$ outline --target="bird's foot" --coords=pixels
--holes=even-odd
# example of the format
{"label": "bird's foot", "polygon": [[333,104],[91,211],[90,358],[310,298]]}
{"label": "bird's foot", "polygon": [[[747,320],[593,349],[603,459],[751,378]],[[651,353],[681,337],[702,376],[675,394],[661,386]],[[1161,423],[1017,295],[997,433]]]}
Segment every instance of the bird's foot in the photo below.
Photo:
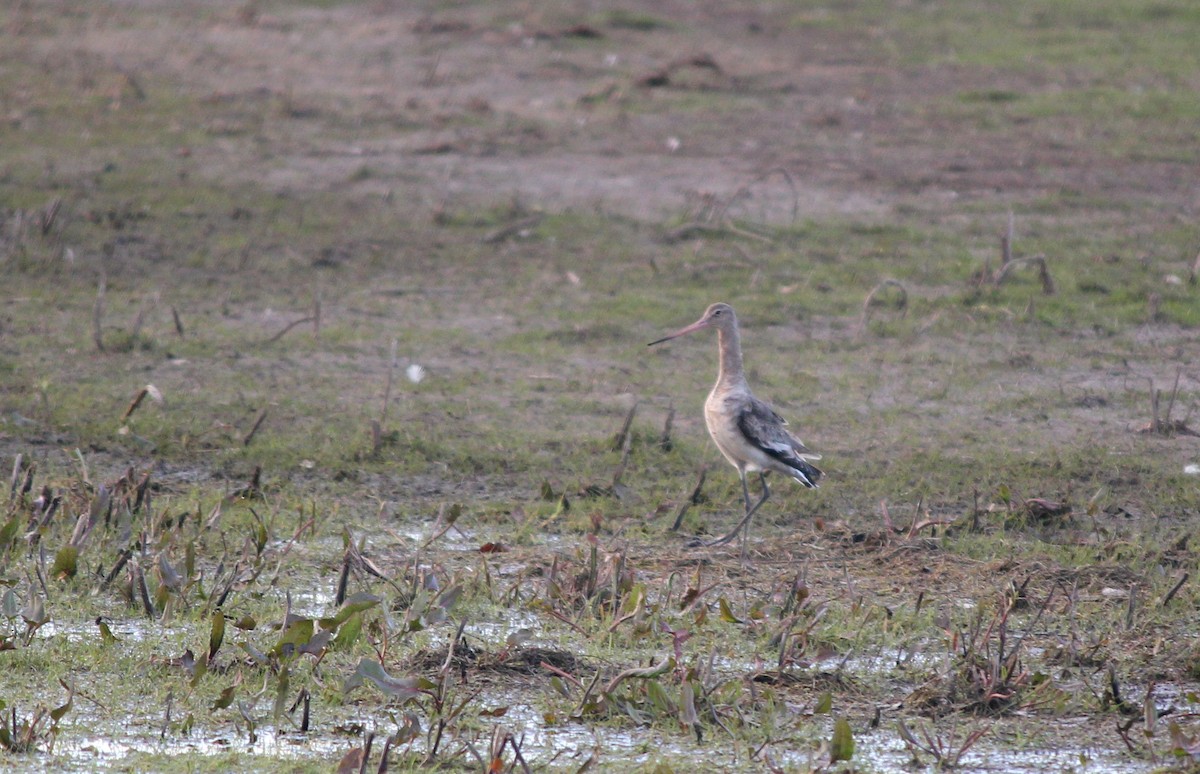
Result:
{"label": "bird's foot", "polygon": [[701,542],[702,547],[714,547],[724,545],[729,543],[736,539],[741,532],[741,528],[740,527],[727,534],[711,541]]}

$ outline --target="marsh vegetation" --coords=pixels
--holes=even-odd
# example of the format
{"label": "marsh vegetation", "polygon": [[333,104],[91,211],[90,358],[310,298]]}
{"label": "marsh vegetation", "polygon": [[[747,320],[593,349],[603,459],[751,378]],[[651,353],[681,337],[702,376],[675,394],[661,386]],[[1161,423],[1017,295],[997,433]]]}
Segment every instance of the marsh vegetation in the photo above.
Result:
{"label": "marsh vegetation", "polygon": [[[984,771],[1196,769],[1200,746],[1195,523],[1200,511],[1197,325],[1200,10],[1184,0],[1002,3],[644,3],[609,11],[572,4],[30,2],[0,8],[0,264],[5,304],[0,316],[0,762],[13,770],[562,770],[897,771],[909,766]],[[721,299],[739,309],[750,380],[824,457],[819,491],[779,483],[755,520],[745,563],[737,547],[695,548],[741,517],[742,489],[707,438],[699,410],[717,369],[712,341],[645,347]]]}

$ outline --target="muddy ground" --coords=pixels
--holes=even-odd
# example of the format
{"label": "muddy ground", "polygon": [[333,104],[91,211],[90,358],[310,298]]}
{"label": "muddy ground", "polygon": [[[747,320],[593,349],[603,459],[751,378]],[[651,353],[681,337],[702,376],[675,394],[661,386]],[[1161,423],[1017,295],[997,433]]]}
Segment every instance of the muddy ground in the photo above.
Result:
{"label": "muddy ground", "polygon": [[[956,764],[967,770],[1144,771],[1197,765],[1194,519],[1200,506],[1196,349],[1199,15],[1188,3],[764,3],[546,4],[22,2],[0,11],[0,252],[6,306],[0,318],[0,448],[13,465],[13,492],[2,530],[4,764],[37,768],[327,770],[373,741],[368,765],[507,770],[895,770]],[[824,458],[827,481],[814,493],[777,480],[746,547],[698,548],[739,518],[741,487],[706,437],[699,409],[715,371],[715,343],[703,335],[645,349],[719,299],[738,307],[752,384]]]}

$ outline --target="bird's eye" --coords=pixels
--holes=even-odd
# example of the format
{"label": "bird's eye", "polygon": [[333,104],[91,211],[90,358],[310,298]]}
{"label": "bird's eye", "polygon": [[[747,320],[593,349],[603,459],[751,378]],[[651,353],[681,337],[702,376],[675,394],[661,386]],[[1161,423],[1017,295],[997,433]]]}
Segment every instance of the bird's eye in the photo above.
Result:
{"label": "bird's eye", "polygon": [[718,316],[722,314],[722,311],[720,310],[716,310],[713,312],[713,316]]}

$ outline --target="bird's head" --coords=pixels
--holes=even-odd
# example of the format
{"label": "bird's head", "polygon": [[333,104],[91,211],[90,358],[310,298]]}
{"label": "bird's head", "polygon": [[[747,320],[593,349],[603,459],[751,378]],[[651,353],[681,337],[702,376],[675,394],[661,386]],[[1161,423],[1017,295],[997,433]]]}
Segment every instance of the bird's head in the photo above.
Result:
{"label": "bird's head", "polygon": [[732,307],[728,303],[719,302],[710,305],[700,319],[694,323],[664,337],[650,343],[649,347],[707,327],[715,327],[721,330],[731,329],[737,325],[737,319]]}

